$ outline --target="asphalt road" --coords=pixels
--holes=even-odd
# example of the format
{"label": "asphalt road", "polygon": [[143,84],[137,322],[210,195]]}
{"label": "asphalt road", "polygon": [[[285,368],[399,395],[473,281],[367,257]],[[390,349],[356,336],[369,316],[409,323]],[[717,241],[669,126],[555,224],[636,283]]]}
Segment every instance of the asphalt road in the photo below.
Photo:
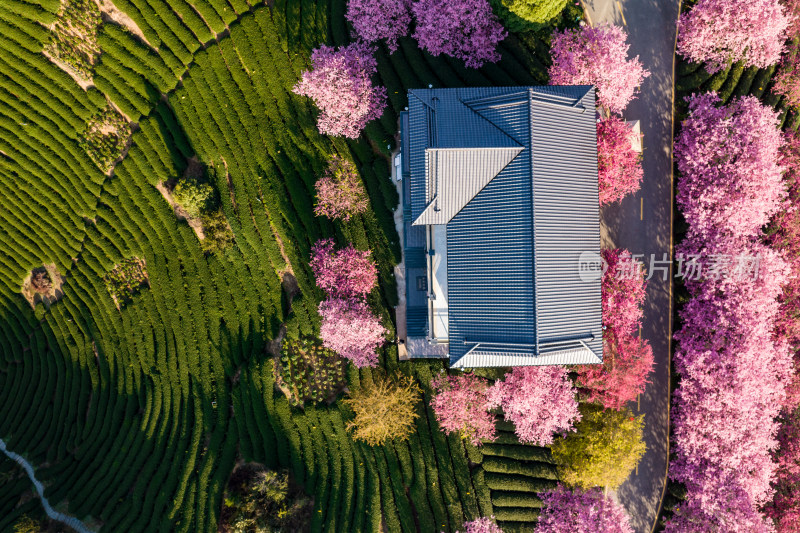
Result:
{"label": "asphalt road", "polygon": [[[639,58],[651,74],[643,83],[639,97],[631,103],[623,116],[628,120],[639,120],[643,135],[644,157],[643,162],[644,178],[640,192],[603,209],[601,214],[603,247],[625,247],[635,254],[643,254],[644,262],[649,271],[651,253],[657,261],[672,254],[672,127],[674,59],[674,51],[680,0],[583,0],[592,24],[610,22],[624,27],[629,34],[630,54]],[[656,270],[648,283],[642,334],[652,345],[655,363],[650,382],[632,410],[645,415],[645,439],[647,450],[637,469],[616,493],[616,498],[628,509],[636,533],[650,533],[654,527],[665,491],[669,449],[669,371],[671,332],[671,274],[664,279],[663,272]]]}

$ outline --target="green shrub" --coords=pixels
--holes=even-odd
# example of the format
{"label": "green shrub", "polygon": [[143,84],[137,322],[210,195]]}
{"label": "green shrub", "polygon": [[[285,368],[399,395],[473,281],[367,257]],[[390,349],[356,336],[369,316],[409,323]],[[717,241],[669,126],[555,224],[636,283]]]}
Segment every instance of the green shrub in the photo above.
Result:
{"label": "green shrub", "polygon": [[97,40],[97,34],[101,21],[100,11],[96,3],[92,0],[62,0],[56,22],[52,30],[53,35],[51,41],[46,45],[45,50],[54,57],[70,66],[74,71],[82,77],[88,79],[92,76],[93,66],[100,49]]}
{"label": "green shrub", "polygon": [[109,105],[101,112],[90,119],[85,127],[82,137],[81,146],[100,169],[104,172],[110,170],[117,159],[121,156],[131,134],[131,128],[125,118]]}
{"label": "green shrub", "polygon": [[224,496],[219,529],[226,533],[247,533],[253,531],[307,531],[313,503],[301,490],[292,483],[287,472],[280,473],[268,470],[261,465],[247,463],[235,469],[228,481]]}
{"label": "green shrub", "polygon": [[227,219],[221,210],[216,210],[209,213],[204,213],[200,216],[205,237],[202,243],[203,250],[210,253],[217,253],[223,251],[231,246],[234,242],[235,238]]}
{"label": "green shrub", "polygon": [[193,179],[182,178],[177,183],[173,189],[172,194],[174,199],[186,212],[190,217],[197,217],[208,210],[211,206],[214,199],[215,191],[213,187],[206,183],[201,183]]}

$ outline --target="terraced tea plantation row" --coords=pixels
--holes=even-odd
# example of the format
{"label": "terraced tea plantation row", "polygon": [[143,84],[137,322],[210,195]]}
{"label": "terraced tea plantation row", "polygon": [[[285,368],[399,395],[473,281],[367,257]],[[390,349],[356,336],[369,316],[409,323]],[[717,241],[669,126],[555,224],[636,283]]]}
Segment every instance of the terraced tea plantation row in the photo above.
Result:
{"label": "terraced tea plantation row", "polygon": [[[314,45],[348,41],[344,0],[277,0],[273,5],[235,0],[114,0],[133,31],[108,21],[99,27],[93,81],[86,89],[42,54],[61,5],[55,0],[14,0],[0,4],[0,181],[5,197],[0,214],[0,383],[0,438],[34,464],[52,505],[103,531],[215,531],[225,483],[238,457],[288,469],[314,499],[313,531],[448,531],[477,516],[495,514],[509,531],[524,530],[536,517],[536,500],[529,493],[552,485],[554,476],[546,451],[501,441],[480,453],[441,433],[427,404],[421,404],[417,432],[408,443],[376,447],[355,444],[343,428],[348,415],[338,404],[295,410],[275,387],[271,357],[265,349],[284,327],[292,333],[313,334],[318,327],[317,303],[321,297],[308,268],[309,246],[320,237],[333,236],[372,251],[379,267],[381,292],[370,297],[389,328],[397,296],[393,270],[400,253],[392,212],[398,202],[386,155],[394,143],[397,113],[406,106],[405,90],[413,87],[544,83],[547,45],[534,39],[527,45],[510,36],[502,45],[503,61],[478,71],[466,70],[460,63],[423,54],[406,39],[395,54],[378,53],[379,76],[392,101],[382,119],[368,127],[368,139],[353,143],[318,135],[312,104],[290,92]],[[190,165],[198,166],[219,195],[221,209],[236,241],[219,252],[205,253],[194,230],[177,216],[156,186],[184,175]],[[330,156],[337,153],[356,161],[370,197],[372,210],[341,225],[313,216],[313,185]],[[101,169],[86,151],[86,124],[107,110],[109,101],[135,125],[112,172]],[[24,516],[43,517],[40,504],[29,498],[30,484],[9,461],[1,460],[0,531]],[[35,269],[51,263],[63,278],[51,305],[29,303],[20,293],[23,280]],[[424,389],[442,362],[398,363],[394,347],[382,354],[383,371],[413,373]],[[141,278],[116,280],[131,286],[129,302],[111,296],[108,273],[125,271],[124,265],[142,266]],[[348,369],[350,388],[373,379],[373,371]]]}

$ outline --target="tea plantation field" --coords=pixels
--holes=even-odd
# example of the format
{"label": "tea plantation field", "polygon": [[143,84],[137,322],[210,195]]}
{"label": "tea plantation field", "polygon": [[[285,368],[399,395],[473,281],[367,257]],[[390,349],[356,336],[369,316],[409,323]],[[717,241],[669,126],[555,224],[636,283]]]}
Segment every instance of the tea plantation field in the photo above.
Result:
{"label": "tea plantation field", "polygon": [[[51,505],[102,531],[216,531],[225,482],[239,458],[289,470],[314,500],[312,531],[452,531],[467,519],[494,514],[507,531],[524,531],[536,517],[538,502],[530,493],[555,485],[556,474],[548,450],[518,444],[510,431],[480,451],[441,433],[427,404],[430,377],[444,367],[440,362],[399,363],[394,346],[384,349],[381,370],[347,370],[351,389],[371,380],[375,371],[398,371],[416,376],[426,394],[414,436],[406,443],[375,447],[354,443],[344,429],[349,414],[337,404],[293,408],[274,386],[273,362],[266,350],[282,329],[311,335],[318,327],[317,304],[322,297],[308,268],[309,248],[317,239],[331,236],[372,250],[380,271],[380,290],[370,297],[389,329],[397,299],[393,268],[401,256],[392,216],[399,199],[389,176],[389,150],[394,148],[397,115],[406,105],[405,90],[414,87],[546,83],[547,42],[510,36],[501,46],[502,62],[472,71],[457,61],[430,57],[405,38],[396,53],[378,52],[380,84],[387,85],[391,106],[357,143],[319,135],[312,104],[290,92],[315,45],[348,42],[344,0],[114,0],[121,26],[106,17],[99,29],[91,83],[82,85],[48,57],[61,4],[56,0],[8,0],[0,5],[0,376],[0,438],[35,465]],[[220,209],[236,241],[224,249],[206,252],[189,224],[179,219],[156,185],[180,178],[192,166],[218,191]],[[371,210],[341,225],[313,215],[313,183],[334,153],[356,161],[370,197]],[[0,461],[0,531],[9,531],[23,515],[42,519],[43,512],[20,468],[3,457]],[[32,271],[48,264],[64,278],[48,305],[25,299],[20,288]],[[121,127],[118,138],[90,137],[88,131],[109,132],[109,115],[133,124],[130,139]],[[110,291],[109,279],[129,265],[143,272]]]}

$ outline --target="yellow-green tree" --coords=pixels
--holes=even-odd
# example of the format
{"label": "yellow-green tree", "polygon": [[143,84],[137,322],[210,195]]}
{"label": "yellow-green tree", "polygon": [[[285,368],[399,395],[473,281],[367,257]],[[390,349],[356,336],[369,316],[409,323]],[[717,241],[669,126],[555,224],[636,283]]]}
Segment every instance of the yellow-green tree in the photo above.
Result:
{"label": "yellow-green tree", "polygon": [[507,29],[514,32],[524,31],[540,27],[558,15],[566,6],[568,0],[490,0],[495,12],[502,20]]}
{"label": "yellow-green tree", "polygon": [[24,514],[14,525],[14,533],[37,533],[43,530],[41,525],[36,521]]}
{"label": "yellow-green tree", "polygon": [[575,427],[576,431],[557,441],[552,445],[552,455],[558,466],[561,478],[565,483],[586,489],[596,486],[617,489],[636,466],[644,453],[646,448],[642,438],[643,428],[643,415],[636,417],[627,409],[619,410],[607,410],[597,404],[585,404],[580,407],[582,417]]}
{"label": "yellow-green tree", "polygon": [[407,376],[399,376],[395,379],[387,378],[377,378],[374,383],[357,390],[344,402],[355,414],[355,418],[347,423],[347,429],[352,430],[354,439],[363,441],[369,445],[380,445],[389,440],[406,440],[414,430],[414,420],[419,416],[415,408],[421,397],[421,391],[412,378]]}

